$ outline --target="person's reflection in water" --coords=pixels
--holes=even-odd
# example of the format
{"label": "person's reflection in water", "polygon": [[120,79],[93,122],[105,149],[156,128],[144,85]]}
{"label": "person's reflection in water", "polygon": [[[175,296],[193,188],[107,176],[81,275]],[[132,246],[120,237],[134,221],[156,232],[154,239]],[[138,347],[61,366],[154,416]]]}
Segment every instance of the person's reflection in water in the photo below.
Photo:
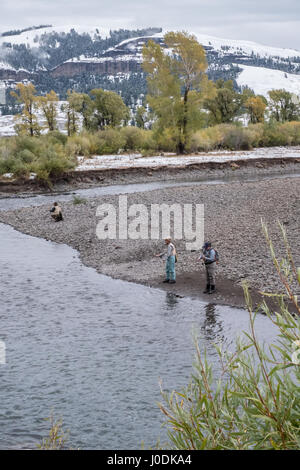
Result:
{"label": "person's reflection in water", "polygon": [[207,340],[214,340],[219,333],[217,326],[217,324],[216,305],[212,303],[208,304],[204,307],[205,313],[205,319],[202,328],[201,328]]}
{"label": "person's reflection in water", "polygon": [[177,305],[178,303],[178,299],[175,294],[171,292],[167,292],[166,295],[166,302],[168,310],[170,309],[174,309]]}

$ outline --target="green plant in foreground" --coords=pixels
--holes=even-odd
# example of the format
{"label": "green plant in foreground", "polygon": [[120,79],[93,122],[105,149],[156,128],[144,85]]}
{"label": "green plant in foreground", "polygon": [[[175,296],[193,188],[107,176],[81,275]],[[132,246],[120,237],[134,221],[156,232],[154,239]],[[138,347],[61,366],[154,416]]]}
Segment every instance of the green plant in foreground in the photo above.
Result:
{"label": "green plant in foreground", "polygon": [[[165,404],[158,405],[166,417],[170,447],[181,450],[222,449],[250,450],[255,449],[300,449],[300,308],[295,290],[300,287],[300,270],[295,266],[284,228],[280,225],[286,249],[286,258],[280,261],[276,257],[272,243],[269,237],[267,228],[263,223],[263,229],[275,267],[285,290],[284,294],[264,294],[278,301],[278,310],[272,313],[265,300],[260,307],[278,331],[276,342],[267,347],[258,342],[255,330],[255,319],[258,311],[253,311],[252,303],[247,284],[243,285],[246,303],[250,319],[250,333],[244,332],[242,340],[238,338],[234,354],[223,351],[222,346],[216,346],[222,372],[216,374],[206,357],[206,352],[202,353],[195,337],[196,355],[194,371],[189,384],[180,393],[175,391],[170,394],[161,391]],[[295,313],[290,312],[292,306]]]}

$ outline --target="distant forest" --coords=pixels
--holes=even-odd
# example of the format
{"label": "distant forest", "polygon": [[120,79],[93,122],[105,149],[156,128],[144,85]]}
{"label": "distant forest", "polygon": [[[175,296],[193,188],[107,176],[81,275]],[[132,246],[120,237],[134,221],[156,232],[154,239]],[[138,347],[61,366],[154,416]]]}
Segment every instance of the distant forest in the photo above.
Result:
{"label": "distant forest", "polygon": [[22,29],[16,30],[12,30],[4,32],[0,34],[1,37],[12,36],[19,35],[23,33],[24,32],[41,29],[49,27],[53,27],[52,26],[47,24],[45,25],[34,26]]}

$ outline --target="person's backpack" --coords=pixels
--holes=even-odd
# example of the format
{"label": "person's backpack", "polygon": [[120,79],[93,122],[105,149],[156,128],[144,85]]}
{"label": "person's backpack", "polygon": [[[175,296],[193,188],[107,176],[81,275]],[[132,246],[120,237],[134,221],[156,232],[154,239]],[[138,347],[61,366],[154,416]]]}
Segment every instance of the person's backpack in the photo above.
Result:
{"label": "person's backpack", "polygon": [[215,262],[216,262],[217,265],[219,262],[219,255],[218,251],[214,248],[210,248],[209,252],[210,251],[212,250],[210,249],[214,249],[215,253],[215,257],[214,261],[210,261],[209,264]]}

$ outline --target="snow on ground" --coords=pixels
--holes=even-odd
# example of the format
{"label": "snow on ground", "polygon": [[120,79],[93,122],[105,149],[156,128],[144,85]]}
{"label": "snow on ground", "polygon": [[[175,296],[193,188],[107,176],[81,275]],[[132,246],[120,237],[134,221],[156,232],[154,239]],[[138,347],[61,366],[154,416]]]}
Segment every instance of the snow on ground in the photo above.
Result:
{"label": "snow on ground", "polygon": [[236,80],[239,86],[247,86],[254,90],[255,94],[260,94],[268,97],[267,92],[273,89],[283,89],[300,96],[300,75],[288,73],[278,70],[260,67],[249,66],[238,64],[239,67],[243,69]]}
{"label": "snow on ground", "polygon": [[[250,55],[253,53],[263,57],[270,57],[278,56],[283,58],[296,57],[300,56],[300,50],[282,48],[274,47],[260,44],[255,42],[242,40],[228,39],[224,39],[199,33],[195,33],[198,40],[202,45],[207,46],[212,46],[216,50],[222,51],[225,54],[223,55],[235,53]],[[221,46],[225,46],[229,47],[229,50],[223,50]]]}
{"label": "snow on ground", "polygon": [[[211,47],[215,50],[224,55],[233,54],[237,54],[247,56],[251,55],[252,53],[257,54],[262,57],[278,57],[283,58],[300,57],[300,51],[292,49],[287,49],[262,45],[254,42],[248,41],[217,38],[217,37],[200,34],[195,34],[199,42],[204,46]],[[145,39],[158,38],[163,38],[166,31],[164,32],[155,34],[151,36],[145,36],[127,39],[121,42],[117,45],[107,50],[106,53],[111,52],[118,52],[119,48],[127,44],[130,50],[130,43],[133,42],[140,41],[140,44],[132,46],[135,51],[141,47]],[[103,58],[89,58],[81,55],[80,60],[74,57],[68,61],[71,62],[103,62],[107,60],[113,60],[109,57]],[[128,58],[125,56],[121,60],[134,60],[141,61],[142,57],[135,53],[136,57]]]}
{"label": "snow on ground", "polygon": [[14,71],[15,69],[10,65],[0,60],[0,69],[9,70],[10,70]]}
{"label": "snow on ground", "polygon": [[127,54],[125,55],[121,54],[116,56],[100,57],[86,57],[85,55],[81,55],[77,58],[78,57],[74,57],[64,62],[66,63],[70,62],[75,63],[101,63],[105,62],[122,61],[127,61],[125,62],[133,61],[142,62],[142,54]]}
{"label": "snow on ground", "polygon": [[[251,55],[253,53],[263,57],[276,57],[278,56],[282,58],[300,57],[300,51],[295,49],[291,49],[268,46],[251,41],[231,39],[221,38],[191,31],[190,33],[195,35],[202,46],[209,46],[225,55],[235,53],[246,55]],[[146,37],[142,37],[138,38],[131,38],[123,41],[115,48],[137,39],[143,40]],[[162,33],[157,33],[150,37],[154,38],[160,38],[162,39],[167,31],[163,31]],[[228,50],[221,49],[223,45],[229,48]]]}
{"label": "snow on ground", "polygon": [[77,171],[82,171],[103,169],[124,168],[139,168],[165,166],[176,167],[207,162],[221,162],[243,160],[261,158],[300,158],[300,146],[295,147],[282,147],[260,148],[249,151],[241,151],[237,152],[225,151],[218,151],[200,154],[198,155],[178,156],[174,154],[168,154],[163,156],[143,157],[139,154],[117,155],[102,155],[87,159],[83,157],[78,157],[78,164]]}
{"label": "snow on ground", "polygon": [[100,36],[104,38],[109,36],[109,32],[110,28],[106,27],[97,26],[77,25],[63,25],[61,26],[54,26],[27,31],[17,35],[9,36],[0,36],[0,45],[6,42],[13,44],[27,44],[31,47],[38,47],[39,45],[36,40],[37,36],[38,38],[44,34],[49,34],[53,32],[60,33],[68,33],[73,28],[78,34],[88,33],[93,38],[95,34],[98,35],[96,30],[98,29]]}
{"label": "snow on ground", "polygon": [[14,116],[10,115],[6,115],[4,116],[0,116],[0,137],[5,137],[15,135],[15,132],[14,127],[15,123]]}
{"label": "snow on ground", "polygon": [[[225,54],[232,54],[233,52],[246,55],[256,54],[267,57],[270,56],[274,57],[277,56],[284,58],[295,57],[300,57],[300,51],[293,49],[280,48],[264,45],[250,41],[230,39],[220,38],[197,32],[195,34],[200,43],[206,46],[211,46],[215,49]],[[24,32],[18,35],[10,36],[0,36],[0,45],[5,42],[9,42],[13,44],[27,44],[33,47],[37,47],[36,38],[41,36],[42,34],[54,32],[61,33],[66,33],[73,29],[80,34],[87,33],[93,38],[95,34],[98,35],[97,30],[99,31],[100,36],[104,38],[109,36],[109,31],[112,29],[124,28],[124,24],[120,24],[116,21],[108,26],[108,22],[104,23],[102,18],[97,25],[71,25],[53,26]],[[152,37],[162,38],[167,31],[155,34]],[[130,38],[120,43],[121,46],[134,39],[140,38]],[[222,49],[222,46],[226,46],[230,49],[226,50]]]}
{"label": "snow on ground", "polygon": [[[16,134],[14,127],[17,122],[15,116],[11,115],[0,115],[0,138],[3,137],[12,136]],[[66,133],[66,113],[61,110],[61,106],[66,102],[62,101],[58,101],[56,107],[57,105],[57,124],[58,128],[62,133]],[[46,121],[41,111],[42,110],[37,110],[36,115],[37,115],[39,124],[46,127]],[[78,115],[78,122],[81,127],[82,117]]]}

